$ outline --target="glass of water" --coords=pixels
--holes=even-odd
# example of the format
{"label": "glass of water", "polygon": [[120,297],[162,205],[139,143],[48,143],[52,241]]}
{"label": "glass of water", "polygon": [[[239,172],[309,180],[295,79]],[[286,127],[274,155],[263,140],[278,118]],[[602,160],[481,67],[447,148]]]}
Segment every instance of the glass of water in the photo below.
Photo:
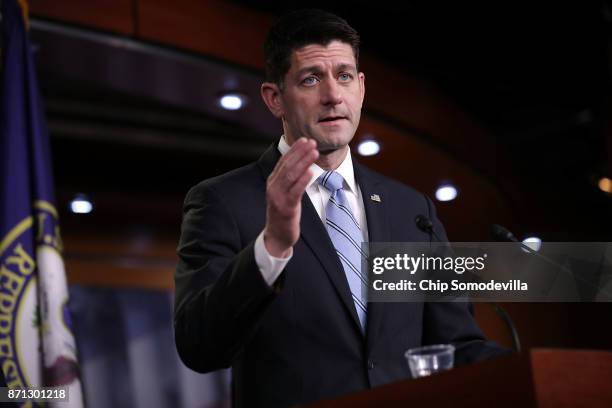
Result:
{"label": "glass of water", "polygon": [[405,354],[413,378],[423,377],[438,372],[453,368],[455,346],[448,344],[435,345],[425,346],[409,349]]}

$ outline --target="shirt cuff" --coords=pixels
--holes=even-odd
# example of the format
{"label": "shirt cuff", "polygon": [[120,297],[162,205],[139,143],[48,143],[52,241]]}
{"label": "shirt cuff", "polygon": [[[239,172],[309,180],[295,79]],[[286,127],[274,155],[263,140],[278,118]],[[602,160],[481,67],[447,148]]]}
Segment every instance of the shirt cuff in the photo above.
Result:
{"label": "shirt cuff", "polygon": [[255,242],[254,247],[255,261],[264,279],[269,286],[272,286],[283,270],[293,255],[293,249],[291,248],[288,257],[284,258],[280,258],[270,255],[265,246],[263,235],[263,230],[258,236]]}

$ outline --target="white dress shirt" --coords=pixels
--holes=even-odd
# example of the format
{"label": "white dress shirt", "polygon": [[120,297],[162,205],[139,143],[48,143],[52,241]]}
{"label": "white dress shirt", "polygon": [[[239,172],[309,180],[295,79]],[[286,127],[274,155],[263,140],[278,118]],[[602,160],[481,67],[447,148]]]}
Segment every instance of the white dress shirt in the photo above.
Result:
{"label": "white dress shirt", "polygon": [[[339,173],[344,179],[344,191],[353,213],[359,224],[364,242],[368,241],[367,227],[364,204],[359,186],[356,182],[353,167],[350,148],[346,156],[340,165],[335,171]],[[285,267],[293,255],[292,248],[288,257],[284,258],[280,258],[270,255],[265,246],[262,231],[258,236],[254,244],[255,259],[258,267],[264,279],[269,285],[273,284]],[[325,223],[326,219],[325,209],[331,193],[317,182],[318,177],[325,171],[315,163],[309,166],[313,176],[307,186],[306,191],[322,222]],[[283,135],[280,140],[278,145],[278,149],[282,155],[286,154],[290,148]]]}

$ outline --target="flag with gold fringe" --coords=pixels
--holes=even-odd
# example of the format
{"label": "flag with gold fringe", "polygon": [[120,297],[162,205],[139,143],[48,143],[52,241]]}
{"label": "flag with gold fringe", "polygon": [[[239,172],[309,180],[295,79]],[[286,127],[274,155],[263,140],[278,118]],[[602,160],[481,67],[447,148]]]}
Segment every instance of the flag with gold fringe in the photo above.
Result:
{"label": "flag with gold fringe", "polygon": [[[59,406],[78,407],[83,406],[83,400],[75,340],[72,332],[68,308],[68,291],[62,255],[62,245],[54,196],[49,140],[26,25],[27,5],[25,1],[1,0],[2,21],[0,135],[0,365],[9,388],[56,387],[67,387],[70,401]],[[29,401],[22,406],[37,406],[37,402]]]}

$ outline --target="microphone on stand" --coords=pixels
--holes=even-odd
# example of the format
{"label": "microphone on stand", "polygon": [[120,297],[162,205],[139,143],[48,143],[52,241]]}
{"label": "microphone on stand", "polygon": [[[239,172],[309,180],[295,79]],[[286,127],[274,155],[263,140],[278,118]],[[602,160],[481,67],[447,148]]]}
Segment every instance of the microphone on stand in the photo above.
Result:
{"label": "microphone on stand", "polygon": [[492,224],[491,229],[491,233],[494,239],[498,241],[505,242],[514,242],[519,243],[521,248],[530,254],[538,258],[543,260],[553,266],[562,270],[567,273],[572,274],[572,272],[566,267],[558,263],[546,256],[533,249],[516,238],[513,233],[504,227],[498,224]]}
{"label": "microphone on stand", "polygon": [[[497,314],[502,320],[508,328],[511,334],[513,346],[513,349],[517,352],[521,351],[520,339],[516,328],[507,312],[496,302],[487,302],[492,306]],[[432,221],[425,215],[420,214],[415,217],[415,222],[418,228],[422,231],[429,234],[435,238],[437,242],[443,243],[442,242],[434,230]],[[510,231],[499,225],[495,224],[492,227],[492,232],[495,238],[504,238],[505,241],[518,242],[515,236]],[[533,252],[535,251],[523,244],[522,244]]]}

